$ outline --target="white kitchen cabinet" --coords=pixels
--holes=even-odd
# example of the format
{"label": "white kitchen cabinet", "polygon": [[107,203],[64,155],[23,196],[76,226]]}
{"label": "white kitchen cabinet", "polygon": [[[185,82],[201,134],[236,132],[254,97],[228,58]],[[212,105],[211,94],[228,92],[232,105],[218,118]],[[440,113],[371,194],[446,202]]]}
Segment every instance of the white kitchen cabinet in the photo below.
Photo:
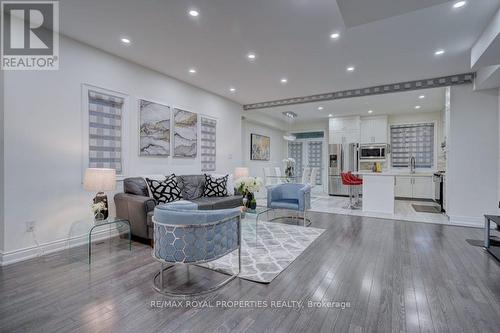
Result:
{"label": "white kitchen cabinet", "polygon": [[387,143],[388,123],[388,116],[377,116],[375,117],[365,117],[361,118],[360,125],[360,143]]}
{"label": "white kitchen cabinet", "polygon": [[430,199],[434,199],[434,193],[435,195],[433,178],[434,177],[430,176],[429,177],[425,176],[426,177],[413,177],[413,193],[412,197],[415,198]]}
{"label": "white kitchen cabinet", "polygon": [[434,184],[432,176],[408,176],[396,176],[395,187],[395,196],[397,197],[419,199],[434,199]]}
{"label": "white kitchen cabinet", "polygon": [[396,176],[395,179],[395,196],[398,197],[411,198],[413,193],[412,184],[412,177],[406,176]]}
{"label": "white kitchen cabinet", "polygon": [[352,143],[356,143],[360,140],[359,136],[360,134],[359,125],[359,117],[344,117],[340,118],[330,118],[329,123],[329,143],[332,144]]}

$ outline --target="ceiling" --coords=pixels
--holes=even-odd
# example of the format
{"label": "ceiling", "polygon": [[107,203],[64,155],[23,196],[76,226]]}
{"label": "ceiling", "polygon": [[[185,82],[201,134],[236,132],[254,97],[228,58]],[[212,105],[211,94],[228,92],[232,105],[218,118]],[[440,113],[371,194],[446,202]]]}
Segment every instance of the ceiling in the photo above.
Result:
{"label": "ceiling", "polygon": [[[253,111],[246,111],[250,114],[260,115],[265,114],[279,120],[289,122],[289,118],[285,117],[282,112],[290,111],[296,113],[298,117],[292,121],[296,123],[325,120],[331,115],[335,117],[360,115],[358,116],[395,115],[406,115],[421,113],[442,111],[445,107],[445,92],[446,88],[434,88],[415,91],[411,91],[342,99],[324,102],[300,104],[296,105],[271,108]],[[425,96],[420,100],[419,96]],[[415,110],[415,106],[421,107]],[[317,109],[322,106],[322,110]],[[372,113],[367,112],[372,109]]]}
{"label": "ceiling", "polygon": [[[344,14],[352,27],[346,28],[342,13],[334,0],[167,0],[60,0],[61,32],[75,39],[243,104],[341,90],[461,73],[470,71],[469,50],[500,4],[500,0],[468,0],[467,5],[459,9],[452,9],[453,2],[434,0],[419,0],[423,6],[409,6],[413,1],[366,0],[367,7],[356,16],[356,11],[345,9]],[[200,14],[196,19],[186,14],[190,8],[196,8]],[[251,51],[258,55],[254,62],[247,61],[246,54]],[[132,42],[127,46],[120,42],[120,37],[129,37]],[[376,15],[368,16],[375,1],[378,5]],[[332,32],[341,33],[337,40],[329,39]],[[437,57],[433,52],[441,48],[447,52]],[[193,66],[197,72],[194,76],[187,71]],[[284,76],[288,79],[287,85],[279,82]],[[347,73],[346,68],[352,65],[356,69]],[[231,94],[229,87],[233,87],[237,90]]]}

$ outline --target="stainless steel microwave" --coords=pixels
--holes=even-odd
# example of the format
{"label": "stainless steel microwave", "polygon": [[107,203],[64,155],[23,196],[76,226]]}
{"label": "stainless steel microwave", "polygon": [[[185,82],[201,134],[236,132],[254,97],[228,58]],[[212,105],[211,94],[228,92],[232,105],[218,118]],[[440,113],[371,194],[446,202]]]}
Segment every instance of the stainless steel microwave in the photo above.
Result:
{"label": "stainless steel microwave", "polygon": [[389,152],[389,145],[385,144],[371,144],[367,145],[360,145],[359,150],[359,159],[362,160],[382,160],[386,159],[387,156],[386,156]]}

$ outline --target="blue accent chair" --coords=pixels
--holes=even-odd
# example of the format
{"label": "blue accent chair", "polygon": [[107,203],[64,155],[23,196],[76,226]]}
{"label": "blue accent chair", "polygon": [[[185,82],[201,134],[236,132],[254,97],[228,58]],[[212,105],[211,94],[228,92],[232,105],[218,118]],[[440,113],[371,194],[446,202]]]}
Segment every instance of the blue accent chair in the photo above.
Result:
{"label": "blue accent chair", "polygon": [[[188,296],[205,294],[216,290],[234,279],[241,271],[241,213],[240,208],[213,210],[198,210],[197,204],[186,201],[177,201],[157,206],[154,210],[153,220],[154,226],[154,247],[152,253],[153,257],[162,264],[160,272],[156,274],[153,281],[154,289],[159,292],[171,296]],[[239,270],[237,275],[231,274],[229,278],[206,290],[199,292],[176,292],[165,287],[163,281],[163,272],[180,265],[196,265],[215,260],[228,254],[238,249]],[[225,272],[221,273],[230,274]]]}
{"label": "blue accent chair", "polygon": [[311,208],[311,192],[312,186],[306,184],[290,183],[278,184],[280,185],[271,186],[267,188],[267,207],[271,209],[280,209],[296,211],[299,215],[300,219],[300,213],[303,213],[304,226],[310,225],[310,221],[306,218],[307,210]]}

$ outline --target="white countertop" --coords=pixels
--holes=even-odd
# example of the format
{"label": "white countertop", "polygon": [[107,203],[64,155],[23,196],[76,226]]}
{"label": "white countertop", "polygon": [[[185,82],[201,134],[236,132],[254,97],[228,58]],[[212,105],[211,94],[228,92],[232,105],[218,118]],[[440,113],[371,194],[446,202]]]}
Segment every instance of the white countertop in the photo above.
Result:
{"label": "white countertop", "polygon": [[397,176],[418,177],[428,177],[433,176],[434,172],[418,172],[412,173],[408,172],[396,171],[388,171],[376,172],[364,171],[360,171],[358,172],[353,172],[353,174],[361,175],[361,176],[365,175],[374,176]]}

